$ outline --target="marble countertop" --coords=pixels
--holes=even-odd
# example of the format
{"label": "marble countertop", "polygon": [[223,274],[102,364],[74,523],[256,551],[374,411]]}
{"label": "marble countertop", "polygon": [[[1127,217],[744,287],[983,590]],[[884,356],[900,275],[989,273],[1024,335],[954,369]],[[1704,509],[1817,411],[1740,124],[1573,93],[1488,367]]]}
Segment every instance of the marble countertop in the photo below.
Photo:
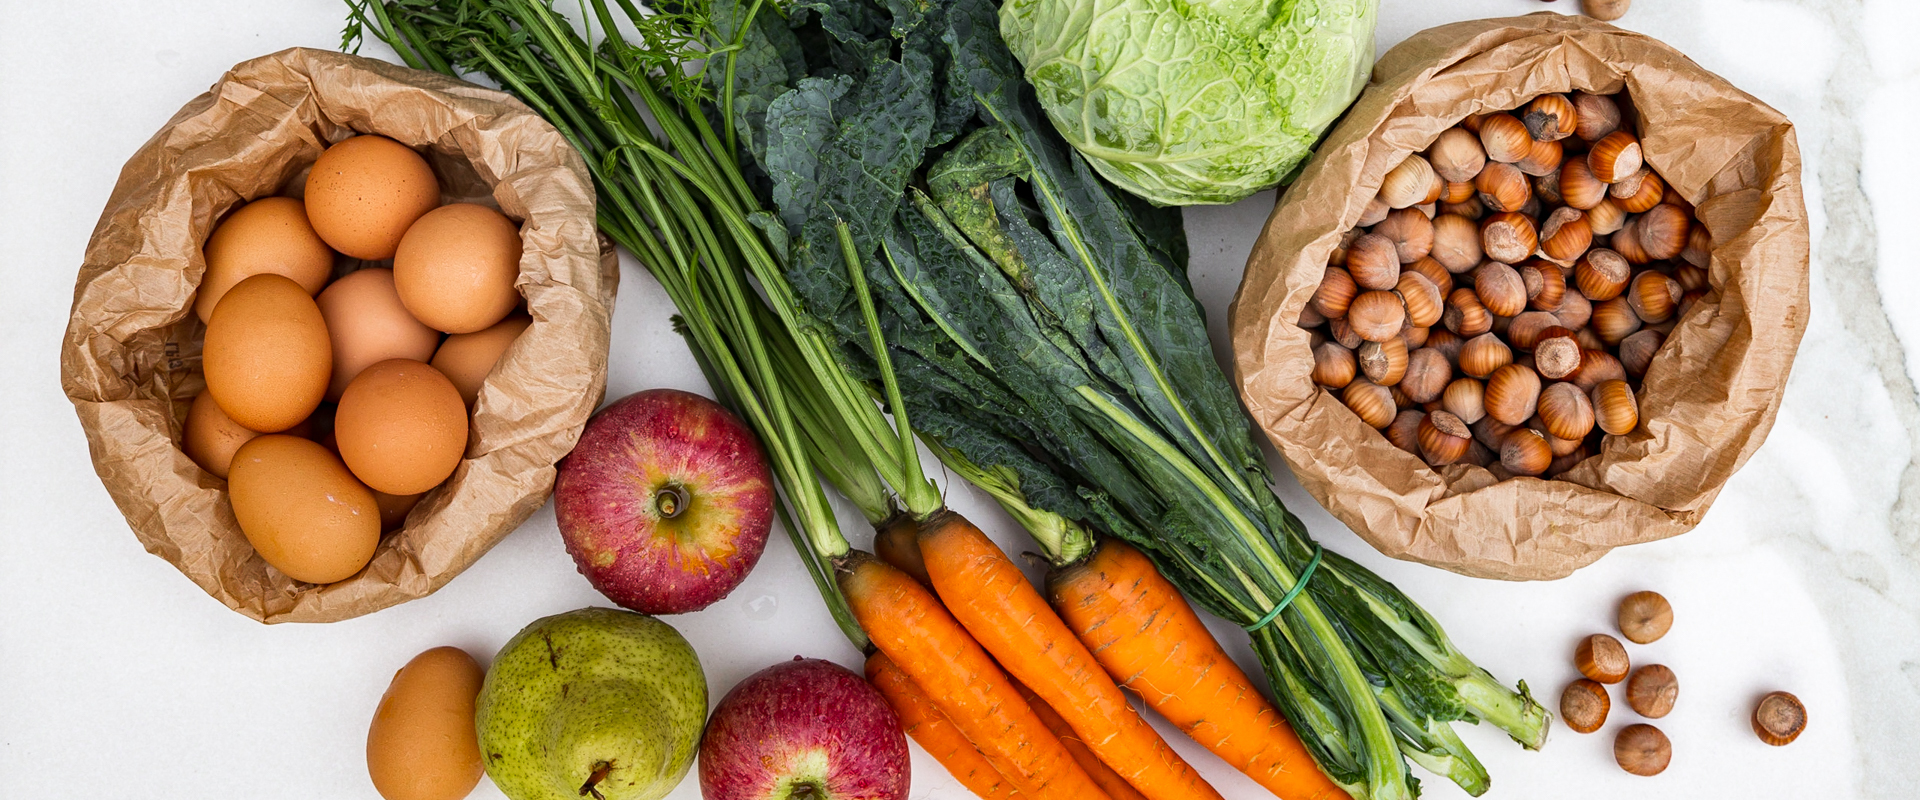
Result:
{"label": "marble countertop", "polygon": [[[1655,589],[1673,600],[1678,621],[1666,639],[1630,651],[1636,661],[1669,664],[1683,684],[1677,709],[1659,724],[1675,745],[1672,768],[1654,779],[1626,776],[1611,761],[1612,732],[1636,719],[1619,704],[1603,733],[1583,737],[1557,725],[1542,752],[1524,752],[1486,725],[1462,733],[1494,777],[1490,797],[1920,798],[1920,401],[1913,376],[1920,361],[1902,342],[1920,341],[1920,251],[1896,242],[1920,214],[1920,165],[1907,138],[1920,128],[1920,4],[1905,0],[1643,0],[1619,25],[1658,37],[1783,112],[1797,124],[1812,228],[1812,318],[1774,432],[1692,534],[1619,551],[1567,579],[1540,584],[1481,581],[1380,557],[1317,506],[1276,461],[1282,498],[1328,546],[1365,562],[1432,610],[1467,653],[1506,682],[1524,678],[1549,705],[1574,676],[1570,653],[1581,636],[1610,630],[1615,601],[1632,590]],[[560,545],[550,505],[437,595],[339,624],[264,627],[226,609],[140,547],[94,474],[79,426],[59,387],[57,351],[82,251],[123,161],[177,109],[237,61],[290,46],[337,47],[343,6],[328,0],[206,0],[143,4],[72,0],[60,3],[6,3],[0,20],[0,223],[8,288],[0,293],[0,366],[9,395],[0,414],[0,797],[374,797],[362,756],[367,721],[393,670],[426,647],[454,644],[485,658],[533,618],[604,601],[576,574]],[[777,537],[756,572],[727,600],[672,621],[699,649],[715,699],[747,674],[798,653],[858,664],[820,606],[792,549]],[[660,385],[705,391],[686,349],[670,331],[668,300],[631,261],[623,267],[608,397]],[[1273,204],[1272,194],[1188,214],[1193,281],[1209,311],[1215,342],[1225,342],[1224,315],[1254,237]],[[1377,39],[1381,52],[1417,30],[1453,20],[1573,9],[1576,0],[1383,0]],[[1808,733],[1786,749],[1760,745],[1745,721],[1754,699],[1773,688],[1795,691],[1811,709]],[[1168,738],[1231,799],[1269,796],[1164,725]],[[1013,548],[1018,530],[967,486],[952,487],[951,501]],[[968,795],[916,748],[913,798],[960,798]],[[1426,779],[1428,798],[1463,796],[1443,779]],[[1254,664],[1241,638],[1217,626],[1243,664]],[[671,797],[697,798],[697,781],[686,781]],[[484,781],[475,798],[502,796]]]}

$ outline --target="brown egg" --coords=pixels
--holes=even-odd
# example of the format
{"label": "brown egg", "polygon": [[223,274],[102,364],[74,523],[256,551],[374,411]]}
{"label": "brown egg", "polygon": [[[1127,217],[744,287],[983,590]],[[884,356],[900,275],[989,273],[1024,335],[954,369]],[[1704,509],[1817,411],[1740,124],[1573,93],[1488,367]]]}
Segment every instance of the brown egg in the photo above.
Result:
{"label": "brown egg", "polygon": [[216,309],[204,336],[202,365],[208,390],[230,418],[247,428],[262,432],[280,432],[308,418],[324,397],[332,367],[332,351],[324,320],[314,299],[296,282],[278,274],[259,274],[235,284]]}
{"label": "brown egg", "polygon": [[334,253],[310,226],[302,200],[284,197],[266,197],[246,204],[235,210],[213,230],[202,250],[206,267],[197,290],[194,311],[203,323],[210,321],[214,307],[235,284],[255,274],[270,273],[284,275],[302,286],[311,295],[321,290],[331,275]]}
{"label": "brown egg", "polygon": [[334,249],[349,256],[366,260],[380,260],[394,257],[398,245],[411,224],[439,204],[440,188],[426,160],[413,150],[387,137],[361,134],[329,146],[314,164],[304,190],[307,215],[316,233]]}
{"label": "brown egg", "polygon": [[229,478],[229,492],[235,518],[256,552],[274,567],[295,580],[324,585],[351,577],[369,563],[381,533],[379,511],[372,493],[348,471],[345,465],[322,445],[302,438],[283,434],[259,436],[243,445],[233,457]]}
{"label": "brown egg", "polygon": [[394,357],[426,362],[440,343],[440,334],[412,317],[402,304],[396,291],[392,270],[370,267],[350,273],[333,282],[316,299],[326,323],[333,352],[333,367],[326,398],[337,401],[353,378],[368,366]]}
{"label": "brown egg", "polygon": [[450,204],[426,214],[406,232],[394,257],[394,273],[398,292],[407,309],[421,322],[447,333],[469,333],[483,330],[504,318],[521,301],[514,285],[518,275],[522,244],[516,224],[495,210],[475,204]]}
{"label": "brown egg", "polygon": [[381,519],[381,529],[383,533],[398,529],[404,526],[407,516],[423,497],[425,493],[408,495],[395,495],[372,491]]}
{"label": "brown egg", "polygon": [[442,372],[456,386],[469,410],[473,407],[486,378],[507,349],[531,324],[530,316],[516,314],[482,331],[449,336],[432,356],[431,365]]}
{"label": "brown egg", "polygon": [[375,788],[385,800],[457,800],[468,795],[478,782],[484,770],[476,734],[475,705],[485,674],[472,657],[456,647],[438,647],[419,654],[398,671],[377,707],[368,734],[366,750],[368,770]]}
{"label": "brown egg", "polygon": [[341,398],[335,418],[335,437],[342,457],[355,476],[376,491],[397,495],[419,494],[433,488],[452,474],[463,456],[468,433],[468,416],[457,389],[444,375],[425,363],[395,358],[368,367],[351,383]]}
{"label": "brown egg", "polygon": [[220,478],[227,478],[233,456],[242,445],[261,434],[236,423],[221,410],[210,393],[202,391],[192,402],[185,422],[182,439],[182,448],[186,455],[202,468]]}

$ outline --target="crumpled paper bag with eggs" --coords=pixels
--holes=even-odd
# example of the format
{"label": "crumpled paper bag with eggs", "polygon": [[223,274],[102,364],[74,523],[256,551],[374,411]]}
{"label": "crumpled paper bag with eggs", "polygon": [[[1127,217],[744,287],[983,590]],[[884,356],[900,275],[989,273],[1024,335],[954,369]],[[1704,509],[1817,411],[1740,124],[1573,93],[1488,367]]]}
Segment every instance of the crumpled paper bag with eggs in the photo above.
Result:
{"label": "crumpled paper bag with eggs", "polygon": [[[358,56],[310,49],[292,49],[239,64],[182,109],[126,163],[84,255],[62,351],[62,383],[85,429],[96,470],[141,542],[225,605],[262,622],[328,622],[354,617],[430,594],[465,569],[544,503],[554,482],[556,461],[568,453],[603,394],[618,261],[596,230],[594,189],[580,156],[553,127],[508,94]],[[203,327],[191,308],[204,265],[200,247],[222,214],[252,198],[297,192],[323,148],[358,132],[378,132],[424,152],[448,201],[493,204],[521,225],[524,248],[517,285],[534,322],[501,359],[474,407],[467,451],[455,474],[415,506],[402,529],[385,535],[369,566],[348,580],[322,586],[297,582],[269,567],[251,548],[235,521],[222,480],[200,469],[179,447],[188,403],[205,385],[198,366]]]}
{"label": "crumpled paper bag with eggs", "polygon": [[[1279,201],[1255,247],[1230,313],[1236,373],[1246,405],[1309,493],[1380,552],[1473,576],[1506,579],[1552,579],[1567,575],[1616,547],[1676,536],[1697,525],[1725,482],[1754,452],[1770,429],[1807,319],[1809,238],[1801,187],[1801,161],[1792,125],[1781,114],[1656,40],[1584,18],[1546,13],[1445,25],[1416,34],[1380,58],[1368,88]],[[1313,384],[1308,332],[1295,325],[1343,232],[1353,228],[1389,170],[1469,114],[1516,108],[1540,94],[1576,90],[1605,94],[1624,89],[1636,107],[1645,160],[1696,208],[1713,239],[1709,292],[1677,326],[1647,373],[1638,399],[1643,426],[1629,435],[1607,437],[1601,451],[1555,481],[1525,478],[1497,482],[1487,469],[1460,463],[1435,471],[1361,421],[1333,394]]]}

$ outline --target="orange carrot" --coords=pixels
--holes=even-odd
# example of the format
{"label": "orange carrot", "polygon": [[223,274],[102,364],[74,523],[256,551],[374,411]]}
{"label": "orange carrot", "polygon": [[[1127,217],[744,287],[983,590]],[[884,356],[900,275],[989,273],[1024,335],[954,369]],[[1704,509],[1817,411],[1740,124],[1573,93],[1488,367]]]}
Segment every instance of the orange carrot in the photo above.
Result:
{"label": "orange carrot", "polygon": [[1108,794],[1114,800],[1147,800],[1142,795],[1096,756],[1061,715],[1024,685],[1016,682],[1016,686],[1042,721],[1061,741],[1075,759]]}
{"label": "orange carrot", "polygon": [[1015,677],[1060,713],[1095,754],[1150,800],[1220,800],[1220,795],[1144,721],[1098,662],[1003,551],[965,518],[944,509],[920,521],[920,551],[941,599],[969,633]]}
{"label": "orange carrot", "polygon": [[1150,559],[1118,540],[1105,540],[1089,560],[1050,574],[1048,587],[1054,608],[1116,681],[1139,694],[1147,704],[1202,745],[1276,795],[1287,800],[1344,800],[1348,795],[1318,768],[1311,755],[1283,717],[1224,651],[1174,586],[1159,574]]}
{"label": "orange carrot", "polygon": [[932,587],[917,541],[919,523],[909,514],[899,512],[875,527],[874,554],[887,563],[905,572],[928,588]]}
{"label": "orange carrot", "polygon": [[902,670],[883,653],[875,651],[866,661],[865,670],[868,681],[878,689],[899,717],[904,731],[941,764],[957,780],[983,800],[1012,800],[1021,796],[1011,786]]}
{"label": "orange carrot", "polygon": [[887,654],[1016,790],[1033,800],[1110,800],[1031,710],[997,664],[927,589],[903,572],[867,554],[854,550],[837,564],[838,581],[858,622],[879,650]]}

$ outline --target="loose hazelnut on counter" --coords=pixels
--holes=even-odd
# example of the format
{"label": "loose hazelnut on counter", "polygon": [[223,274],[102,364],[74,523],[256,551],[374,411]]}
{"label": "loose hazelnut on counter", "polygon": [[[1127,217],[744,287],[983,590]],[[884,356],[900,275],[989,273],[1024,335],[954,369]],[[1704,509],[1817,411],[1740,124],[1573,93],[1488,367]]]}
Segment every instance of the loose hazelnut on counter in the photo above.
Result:
{"label": "loose hazelnut on counter", "polygon": [[1807,712],[1803,703],[1793,694],[1781,691],[1775,691],[1763,697],[1752,714],[1751,723],[1756,735],[1764,742],[1773,746],[1783,746],[1792,742],[1804,731],[1807,721]]}
{"label": "loose hazelnut on counter", "polygon": [[1459,214],[1443,213],[1433,219],[1433,247],[1429,255],[1451,273],[1462,273],[1472,269],[1480,263],[1483,254],[1479,229],[1473,220]]}
{"label": "loose hazelnut on counter", "polygon": [[1626,14],[1630,5],[1630,0],[1582,0],[1582,11],[1588,16],[1601,21],[1612,21],[1618,19]]}
{"label": "loose hazelnut on counter", "polygon": [[1406,208],[1425,202],[1434,180],[1438,177],[1429,163],[1417,154],[1411,154],[1384,177],[1379,195],[1392,209]]}
{"label": "loose hazelnut on counter", "polygon": [[1444,305],[1444,298],[1455,288],[1452,274],[1445,266],[1431,256],[1403,266],[1403,281],[1406,274],[1416,273],[1425,277],[1438,289],[1441,297],[1440,303]]}
{"label": "loose hazelnut on counter", "polygon": [[1362,345],[1356,353],[1360,367],[1369,380],[1384,386],[1393,386],[1399,383],[1406,371],[1408,360],[1408,349],[1404,338],[1396,336],[1382,341],[1370,341]]}
{"label": "loose hazelnut on counter", "polygon": [[1538,141],[1557,141],[1575,133],[1577,129],[1577,111],[1574,105],[1564,94],[1546,94],[1536,98],[1527,105],[1520,118],[1531,137]]}
{"label": "loose hazelnut on counter", "polygon": [[1662,718],[1670,713],[1677,699],[1678,687],[1677,677],[1669,667],[1657,664],[1640,666],[1632,674],[1628,681],[1627,690],[1628,705],[1639,715],[1652,719]]}
{"label": "loose hazelnut on counter", "polygon": [[1603,726],[1610,710],[1610,699],[1606,690],[1601,684],[1585,678],[1571,682],[1563,692],[1560,702],[1561,718],[1570,729],[1583,734],[1593,733]]}
{"label": "loose hazelnut on counter", "polygon": [[1540,250],[1546,256],[1557,261],[1571,262],[1587,250],[1592,241],[1592,231],[1582,211],[1569,207],[1562,207],[1554,210],[1542,226],[1540,232]]}
{"label": "loose hazelnut on counter", "polygon": [[1391,391],[1364,378],[1356,378],[1343,389],[1342,396],[1343,402],[1365,423],[1374,428],[1383,428],[1392,422],[1396,414],[1396,410]]}
{"label": "loose hazelnut on counter", "polygon": [[[1666,735],[1653,726],[1645,724],[1635,724],[1622,729],[1617,735],[1614,744],[1614,756],[1619,766],[1628,773],[1641,776],[1654,776],[1665,770],[1671,759],[1671,745]],[[1590,4],[1596,0],[1587,0]]]}
{"label": "loose hazelnut on counter", "polygon": [[1521,262],[1534,253],[1539,245],[1533,217],[1522,213],[1506,212],[1492,215],[1481,224],[1481,242],[1483,252],[1487,258],[1509,264]]}
{"label": "loose hazelnut on counter", "polygon": [[1350,323],[1355,334],[1365,341],[1379,342],[1398,336],[1406,319],[1404,306],[1398,296],[1390,291],[1368,291],[1357,296],[1349,307],[1346,319]]}
{"label": "loose hazelnut on counter", "polygon": [[[1609,380],[1601,382],[1592,389],[1591,401],[1595,410],[1596,423],[1606,434],[1621,435],[1634,431],[1638,424],[1637,401],[1629,385],[1623,380]],[[1623,615],[1622,627],[1624,633],[1626,626]],[[1633,634],[1629,633],[1627,638],[1634,639]]]}
{"label": "loose hazelnut on counter", "polygon": [[1372,234],[1385,236],[1394,243],[1400,264],[1408,264],[1428,255],[1434,244],[1434,227],[1430,218],[1416,209],[1396,209],[1372,229]]}
{"label": "loose hazelnut on counter", "polygon": [[1423,347],[1409,354],[1406,370],[1400,382],[1401,389],[1416,403],[1428,404],[1440,399],[1452,378],[1452,368],[1444,354],[1432,349]]}
{"label": "loose hazelnut on counter", "polygon": [[1652,260],[1665,260],[1677,258],[1687,247],[1692,221],[1687,213],[1676,206],[1662,203],[1655,205],[1637,218],[1636,229],[1640,244]]}
{"label": "loose hazelnut on counter", "polygon": [[1563,147],[1560,141],[1535,141],[1526,156],[1513,164],[1524,174],[1533,177],[1540,177],[1557,174],[1563,159]]}
{"label": "loose hazelnut on counter", "polygon": [[1487,209],[1497,212],[1520,211],[1532,196],[1531,186],[1526,175],[1514,164],[1496,162],[1488,164],[1474,179],[1478,199]]}
{"label": "loose hazelnut on counter", "polygon": [[1547,386],[1538,400],[1537,416],[1545,428],[1545,432],[1558,439],[1573,441],[1577,447],[1595,425],[1595,410],[1588,396],[1576,386],[1569,383],[1559,382]]}
{"label": "loose hazelnut on counter", "polygon": [[1411,271],[1404,271],[1400,276],[1394,290],[1405,306],[1408,323],[1416,327],[1429,327],[1439,322],[1443,313],[1444,299],[1438,287],[1424,275]]}
{"label": "loose hazelnut on counter", "polygon": [[1323,279],[1310,301],[1311,306],[1324,317],[1331,319],[1345,316],[1352,301],[1357,294],[1357,287],[1351,275],[1346,269],[1338,267],[1327,267],[1324,273]]}
{"label": "loose hazelnut on counter", "polygon": [[1442,396],[1442,408],[1471,426],[1481,421],[1485,416],[1483,401],[1483,384],[1479,380],[1464,377],[1455,380],[1448,384]]}
{"label": "loose hazelnut on counter", "polygon": [[1426,416],[1425,412],[1414,409],[1407,409],[1399,412],[1383,432],[1389,442],[1417,457],[1421,456],[1418,434],[1422,421]]}
{"label": "loose hazelnut on counter", "polygon": [[1442,132],[1427,151],[1430,163],[1436,173],[1445,180],[1451,182],[1471,182],[1487,163],[1487,157],[1479,137],[1471,131],[1456,127]]}
{"label": "loose hazelnut on counter", "polygon": [[1480,122],[1479,136],[1487,158],[1494,162],[1514,163],[1524,158],[1531,152],[1533,141],[1524,124],[1518,118],[1506,113],[1496,113],[1484,116]]}
{"label": "loose hazelnut on counter", "polygon": [[1488,378],[1483,401],[1489,416],[1509,425],[1522,425],[1535,414],[1541,386],[1538,374],[1531,368],[1518,364],[1509,364],[1495,370]]}
{"label": "loose hazelnut on counter", "polygon": [[1574,265],[1575,282],[1583,296],[1595,302],[1613,299],[1625,291],[1631,278],[1632,265],[1616,252],[1606,248],[1591,248]]}
{"label": "loose hazelnut on counter", "polygon": [[1617,684],[1628,676],[1630,664],[1625,648],[1617,639],[1605,634],[1594,634],[1582,639],[1576,649],[1574,659],[1576,668],[1588,678],[1604,684]]}
{"label": "loose hazelnut on counter", "polygon": [[1341,389],[1352,381],[1356,374],[1356,357],[1353,351],[1334,341],[1327,341],[1315,347],[1313,351],[1315,362],[1311,377],[1316,384],[1333,389]]}
{"label": "loose hazelnut on counter", "polygon": [[1625,296],[1629,307],[1642,321],[1650,324],[1663,322],[1673,317],[1684,292],[1677,281],[1661,273],[1649,270],[1635,276]]}
{"label": "loose hazelnut on counter", "polygon": [[1624,297],[1616,297],[1606,301],[1594,303],[1590,325],[1596,334],[1608,345],[1616,345],[1640,328],[1642,322],[1630,306]]}
{"label": "loose hazelnut on counter", "polygon": [[1576,136],[1588,142],[1595,142],[1618,129],[1621,121],[1620,108],[1612,97],[1578,92],[1570,98],[1576,112]]}
{"label": "loose hazelnut on counter", "polygon": [[[1610,197],[1626,211],[1632,213],[1640,213],[1648,211],[1660,203],[1664,193],[1664,184],[1661,178],[1649,168],[1643,167],[1637,184],[1630,186],[1625,182],[1613,185],[1610,189]],[[1632,190],[1624,195],[1620,192],[1628,189]]]}
{"label": "loose hazelnut on counter", "polygon": [[1346,268],[1355,284],[1361,289],[1378,290],[1390,290],[1397,284],[1401,265],[1397,244],[1387,236],[1376,233],[1369,233],[1359,237],[1349,245]]}
{"label": "loose hazelnut on counter", "polygon": [[1612,184],[1638,172],[1643,165],[1642,150],[1638,139],[1632,134],[1623,130],[1616,130],[1595,143],[1588,154],[1587,163],[1593,177],[1604,183]]}
{"label": "loose hazelnut on counter", "polygon": [[1617,623],[1623,635],[1637,644],[1647,644],[1659,639],[1670,630],[1673,620],[1673,612],[1670,604],[1665,597],[1654,591],[1639,591],[1622,598],[1617,615]]}
{"label": "loose hazelnut on counter", "polygon": [[1558,190],[1566,205],[1583,210],[1591,209],[1608,197],[1608,187],[1595,176],[1586,158],[1572,158],[1566,160],[1560,168]]}
{"label": "loose hazelnut on counter", "polygon": [[1442,466],[1456,462],[1465,455],[1472,437],[1471,431],[1466,424],[1453,414],[1443,410],[1430,413],[1420,423],[1418,435],[1422,455],[1432,466]]}
{"label": "loose hazelnut on counter", "polygon": [[1480,301],[1472,288],[1461,287],[1456,289],[1448,296],[1447,305],[1443,312],[1442,322],[1445,328],[1464,338],[1470,338],[1492,331],[1493,317]]}
{"label": "loose hazelnut on counter", "polygon": [[1563,327],[1552,327],[1541,333],[1532,350],[1536,369],[1542,377],[1552,380],[1560,380],[1568,377],[1582,366],[1583,352],[1573,332]]}
{"label": "loose hazelnut on counter", "polygon": [[1656,330],[1640,330],[1624,339],[1619,344],[1619,358],[1627,374],[1636,377],[1644,376],[1658,350],[1664,343],[1665,335]]}
{"label": "loose hazelnut on counter", "polygon": [[1712,236],[1700,222],[1695,222],[1690,226],[1687,244],[1680,254],[1681,258],[1690,265],[1703,270],[1709,266],[1712,246]]}
{"label": "loose hazelnut on counter", "polygon": [[1512,474],[1518,476],[1536,476],[1545,472],[1551,465],[1553,457],[1550,446],[1541,433],[1528,429],[1518,429],[1507,435],[1502,441],[1500,451],[1501,465]]}
{"label": "loose hazelnut on counter", "polygon": [[1457,359],[1462,374],[1476,378],[1486,378],[1498,369],[1512,363],[1512,352],[1507,343],[1494,333],[1488,332],[1467,340],[1461,347]]}

